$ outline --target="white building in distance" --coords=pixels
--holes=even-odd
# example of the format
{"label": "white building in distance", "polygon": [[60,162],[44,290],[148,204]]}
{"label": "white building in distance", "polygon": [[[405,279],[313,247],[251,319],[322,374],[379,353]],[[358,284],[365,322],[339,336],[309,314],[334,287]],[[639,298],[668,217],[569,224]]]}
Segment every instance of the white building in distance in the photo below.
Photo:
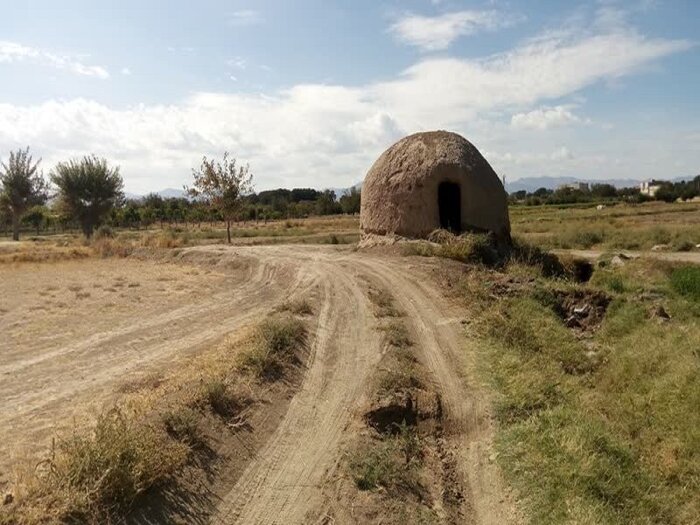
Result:
{"label": "white building in distance", "polygon": [[646,195],[650,197],[654,197],[657,192],[661,187],[661,185],[658,181],[651,180],[645,181],[640,183],[640,194]]}

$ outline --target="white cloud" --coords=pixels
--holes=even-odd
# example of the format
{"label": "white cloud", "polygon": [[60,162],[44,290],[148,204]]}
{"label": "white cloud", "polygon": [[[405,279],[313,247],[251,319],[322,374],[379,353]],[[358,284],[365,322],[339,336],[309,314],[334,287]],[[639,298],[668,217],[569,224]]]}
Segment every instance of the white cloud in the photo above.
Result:
{"label": "white cloud", "polygon": [[574,155],[566,146],[562,146],[556,150],[550,155],[550,159],[555,161],[570,160],[574,159]]}
{"label": "white cloud", "polygon": [[242,26],[255,25],[260,23],[263,21],[263,17],[259,11],[251,9],[244,9],[241,10],[230,12],[226,14],[226,19],[229,25],[236,26]]}
{"label": "white cloud", "polygon": [[103,79],[109,78],[109,73],[104,67],[84,65],[80,60],[68,55],[60,55],[47,51],[26,46],[14,42],[0,41],[0,63],[13,63],[29,60],[44,64],[54,68],[68,71],[74,74],[85,76],[91,76]]}
{"label": "white cloud", "polygon": [[446,50],[454,40],[461,36],[470,35],[480,31],[487,31],[509,26],[518,22],[522,18],[494,11],[463,10],[432,17],[416,15],[408,15],[399,19],[389,29],[401,42],[418,47],[425,51]]}
{"label": "white cloud", "polygon": [[590,119],[582,119],[571,111],[571,106],[560,105],[552,107],[544,106],[531,111],[514,114],[511,118],[511,127],[518,129],[528,129],[545,130],[551,128],[583,123],[590,124]]}
{"label": "white cloud", "polygon": [[510,174],[514,166],[584,165],[585,155],[577,153],[575,159],[566,146],[552,152],[550,143],[540,145],[533,154],[507,157],[498,151],[516,151],[532,133],[519,135],[519,128],[501,124],[503,114],[518,112],[533,121],[539,116],[548,122],[576,118],[570,106],[547,106],[546,102],[572,96],[587,86],[640,71],[659,58],[690,48],[689,41],[649,39],[630,31],[597,34],[548,34],[507,52],[477,60],[451,58],[422,60],[391,80],[353,87],[336,85],[304,84],[266,94],[198,93],[176,105],[142,105],[126,109],[114,109],[87,99],[48,102],[31,106],[0,105],[0,143],[13,147],[29,145],[43,157],[47,166],[66,157],[94,152],[122,165],[128,191],[142,192],[183,184],[203,154],[217,155],[226,150],[252,165],[259,189],[282,186],[336,187],[360,180],[379,153],[403,134],[428,129],[451,129],[477,141],[496,168]]}
{"label": "white cloud", "polygon": [[245,70],[248,66],[248,62],[245,58],[241,57],[235,57],[226,61],[226,64],[230,67],[241,70]]}
{"label": "white cloud", "polygon": [[123,67],[120,72],[121,72],[121,74],[125,76],[129,76],[132,74],[131,70],[127,67]]}
{"label": "white cloud", "polygon": [[14,42],[0,41],[0,63],[10,63],[30,58],[34,58],[39,55],[39,51],[30,47],[24,46]]}

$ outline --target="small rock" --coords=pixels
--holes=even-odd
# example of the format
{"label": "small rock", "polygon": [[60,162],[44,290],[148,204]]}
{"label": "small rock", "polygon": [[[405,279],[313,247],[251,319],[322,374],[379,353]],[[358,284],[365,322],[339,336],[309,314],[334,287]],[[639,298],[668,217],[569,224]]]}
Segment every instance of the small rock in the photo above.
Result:
{"label": "small rock", "polygon": [[660,245],[656,245],[651,248],[651,251],[657,252],[660,251],[664,251],[668,250],[669,246],[666,244],[658,244]]}
{"label": "small rock", "polygon": [[619,255],[615,255],[611,260],[611,265],[617,267],[619,267],[625,265],[626,261]]}
{"label": "small rock", "polygon": [[605,207],[606,206],[602,204],[598,204],[600,205],[597,205],[596,209],[599,210],[603,210]]}
{"label": "small rock", "polygon": [[586,315],[588,312],[590,308],[590,304],[586,304],[580,307],[575,307],[573,310],[574,315],[581,317]]}
{"label": "small rock", "polygon": [[12,503],[14,499],[14,497],[12,493],[6,493],[3,499],[3,505],[8,505]]}

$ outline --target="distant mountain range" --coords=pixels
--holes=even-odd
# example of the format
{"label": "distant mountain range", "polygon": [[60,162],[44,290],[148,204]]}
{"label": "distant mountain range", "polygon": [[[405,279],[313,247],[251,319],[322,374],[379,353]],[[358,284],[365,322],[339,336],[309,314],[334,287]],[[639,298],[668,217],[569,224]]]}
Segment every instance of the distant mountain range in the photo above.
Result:
{"label": "distant mountain range", "polygon": [[[181,189],[167,188],[162,190],[148,193],[154,193],[164,198],[181,198],[185,196],[185,192]],[[125,197],[128,199],[139,199],[143,198],[147,194],[138,194],[127,192],[125,192]]]}

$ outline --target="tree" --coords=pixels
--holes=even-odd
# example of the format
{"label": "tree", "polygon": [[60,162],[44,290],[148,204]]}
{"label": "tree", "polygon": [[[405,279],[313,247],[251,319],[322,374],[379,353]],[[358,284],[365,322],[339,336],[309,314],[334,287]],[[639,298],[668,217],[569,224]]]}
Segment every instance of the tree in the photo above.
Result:
{"label": "tree", "polygon": [[212,211],[218,212],[226,223],[227,229],[227,238],[229,245],[231,241],[231,224],[240,210],[243,196],[252,190],[252,176],[248,165],[238,166],[235,158],[229,158],[229,153],[225,152],[221,163],[204,156],[200,167],[193,170],[194,183],[192,188],[185,187],[186,194],[196,199],[203,199],[208,205]]}
{"label": "tree", "polygon": [[43,176],[38,170],[40,159],[34,163],[28,147],[24,150],[20,149],[11,153],[7,164],[1,162],[0,169],[0,206],[6,215],[11,218],[13,231],[13,240],[18,241],[20,221],[24,213],[32,206],[44,204],[48,198],[46,181]]}
{"label": "tree", "polygon": [[324,190],[319,196],[316,202],[316,213],[319,215],[328,215],[341,212],[340,205],[336,201],[336,196],[334,191],[330,190]]}
{"label": "tree", "polygon": [[346,214],[355,214],[360,212],[361,202],[361,194],[356,187],[352,187],[349,192],[340,197],[339,201],[342,211]]}
{"label": "tree", "polygon": [[37,205],[31,208],[24,214],[23,218],[23,222],[27,223],[34,227],[37,235],[39,235],[41,226],[47,221],[49,216],[48,211],[44,206]]}
{"label": "tree", "polygon": [[59,163],[52,174],[52,180],[59,190],[59,206],[61,210],[80,223],[82,230],[86,237],[90,238],[95,228],[99,226],[112,209],[116,205],[123,199],[123,180],[119,173],[119,167],[110,168],[104,158],[93,156],[84,156],[81,160],[73,159],[64,163]]}

